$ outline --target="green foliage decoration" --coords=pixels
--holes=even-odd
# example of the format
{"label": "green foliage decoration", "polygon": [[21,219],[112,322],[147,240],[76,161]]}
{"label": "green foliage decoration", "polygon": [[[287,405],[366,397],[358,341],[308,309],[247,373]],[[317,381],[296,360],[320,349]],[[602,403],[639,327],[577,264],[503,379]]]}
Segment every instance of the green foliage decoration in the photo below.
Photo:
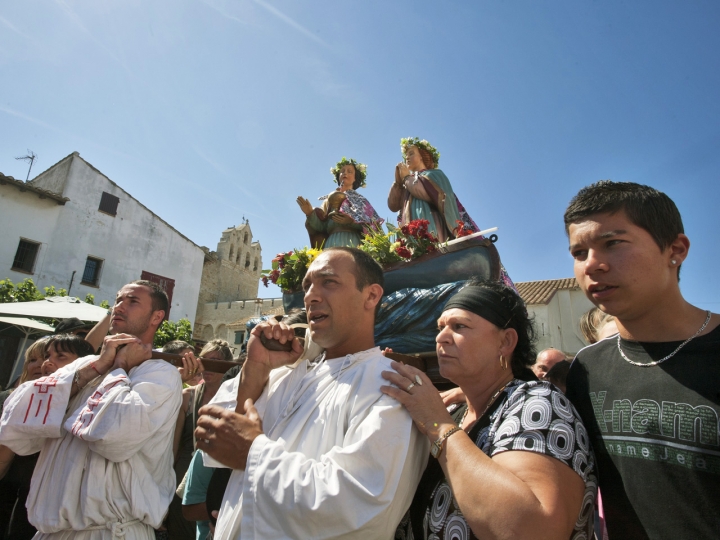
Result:
{"label": "green foliage decoration", "polygon": [[111,307],[108,301],[109,300],[103,300],[99,305],[99,307],[107,309],[110,309]]}
{"label": "green foliage decoration", "polygon": [[89,293],[88,293],[85,298],[85,302],[89,304],[94,305],[94,303],[95,299],[93,294]]}

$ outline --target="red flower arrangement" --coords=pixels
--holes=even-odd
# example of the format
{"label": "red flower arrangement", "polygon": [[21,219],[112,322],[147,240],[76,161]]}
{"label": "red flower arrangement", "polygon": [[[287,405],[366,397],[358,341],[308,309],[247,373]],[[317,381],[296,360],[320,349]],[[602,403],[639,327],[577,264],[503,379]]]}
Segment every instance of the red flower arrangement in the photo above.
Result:
{"label": "red flower arrangement", "polygon": [[455,230],[455,234],[456,238],[464,237],[469,235],[474,234],[474,230],[466,228],[464,223],[460,220],[456,220],[457,226]]}

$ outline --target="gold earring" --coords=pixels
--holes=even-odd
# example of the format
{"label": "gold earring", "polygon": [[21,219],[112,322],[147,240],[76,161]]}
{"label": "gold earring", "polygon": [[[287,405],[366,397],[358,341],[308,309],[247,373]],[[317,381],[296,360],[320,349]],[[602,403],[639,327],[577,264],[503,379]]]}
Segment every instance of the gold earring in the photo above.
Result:
{"label": "gold earring", "polygon": [[507,361],[501,353],[500,358],[500,363],[501,367],[503,370],[507,370],[508,366]]}

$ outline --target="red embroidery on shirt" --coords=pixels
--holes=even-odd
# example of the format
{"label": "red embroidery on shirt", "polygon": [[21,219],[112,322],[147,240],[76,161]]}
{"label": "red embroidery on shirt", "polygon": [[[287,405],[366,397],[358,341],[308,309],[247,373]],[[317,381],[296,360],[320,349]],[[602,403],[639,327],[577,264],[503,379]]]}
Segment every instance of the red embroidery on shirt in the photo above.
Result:
{"label": "red embroidery on shirt", "polygon": [[47,405],[47,407],[45,415],[43,419],[43,425],[45,425],[50,411],[51,402],[53,397],[52,393],[49,397]]}
{"label": "red embroidery on shirt", "polygon": [[49,392],[49,388],[57,385],[58,380],[53,376],[46,376],[48,377],[43,377],[37,380],[34,384],[34,386],[40,389],[36,392],[42,394]]}
{"label": "red embroidery on shirt", "polygon": [[27,408],[23,422],[24,423],[26,423],[28,415],[31,409],[33,401],[34,395],[35,394],[31,394],[30,397],[30,401]]}
{"label": "red embroidery on shirt", "polygon": [[40,411],[41,406],[42,406],[43,401],[41,398],[38,403],[37,409],[36,410],[35,417],[37,417]]}
{"label": "red embroidery on shirt", "polygon": [[102,386],[98,387],[94,393],[88,399],[84,408],[77,418],[71,430],[72,435],[84,440],[82,431],[89,427],[94,417],[94,409],[100,404],[105,393],[119,384],[128,380],[127,376],[120,375],[113,378],[104,380]]}

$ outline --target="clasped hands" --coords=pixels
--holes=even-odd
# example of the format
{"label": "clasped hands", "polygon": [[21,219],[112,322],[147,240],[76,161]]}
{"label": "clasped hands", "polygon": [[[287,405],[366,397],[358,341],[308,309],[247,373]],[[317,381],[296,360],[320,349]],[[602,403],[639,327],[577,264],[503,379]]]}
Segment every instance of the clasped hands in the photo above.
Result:
{"label": "clasped hands", "polygon": [[[252,330],[247,350],[248,354],[240,375],[240,383],[238,387],[238,407],[232,411],[216,405],[207,405],[200,408],[195,434],[198,448],[202,450],[221,463],[233,469],[245,470],[248,455],[254,439],[263,434],[262,422],[254,403],[260,396],[269,378],[270,370],[293,363],[302,355],[303,347],[295,336],[292,328],[273,319],[258,325]],[[270,351],[263,346],[260,340],[261,333],[268,339],[274,339],[283,343],[292,342],[292,350],[288,352],[280,351]]]}
{"label": "clasped hands", "polygon": [[138,338],[129,334],[121,333],[105,337],[103,343],[99,358],[95,362],[96,369],[103,374],[115,369],[122,369],[128,372],[133,368],[138,366],[147,360],[151,358],[152,352],[150,344],[145,344]]}

